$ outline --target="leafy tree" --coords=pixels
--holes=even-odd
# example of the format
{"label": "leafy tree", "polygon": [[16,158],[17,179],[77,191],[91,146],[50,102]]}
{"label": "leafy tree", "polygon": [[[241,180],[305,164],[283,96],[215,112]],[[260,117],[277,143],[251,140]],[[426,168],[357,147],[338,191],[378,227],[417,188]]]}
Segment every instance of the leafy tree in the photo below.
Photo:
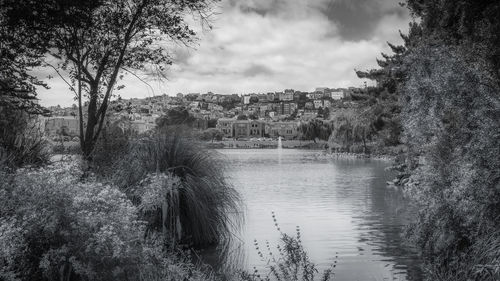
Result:
{"label": "leafy tree", "polygon": [[[348,151],[368,153],[370,150],[367,142],[373,140],[374,131],[372,123],[370,119],[371,115],[369,113],[371,109],[369,106],[364,108],[356,109],[349,109],[343,112],[339,112],[332,117],[333,128],[329,140],[332,144],[332,146],[339,145],[344,149]],[[352,147],[356,145],[362,145],[362,151],[358,149],[353,151]]]}
{"label": "leafy tree", "polygon": [[208,122],[208,128],[216,128],[216,127],[218,120],[219,119],[209,119]]}
{"label": "leafy tree", "polygon": [[[406,142],[415,159],[409,159],[416,162],[407,191],[422,208],[417,220],[410,232],[411,236],[424,254],[435,275],[459,275],[459,279],[494,280],[499,277],[498,272],[488,270],[498,257],[499,253],[478,263],[486,249],[480,250],[480,256],[466,257],[478,245],[486,246],[483,242],[498,234],[498,218],[500,214],[500,193],[497,187],[500,176],[500,167],[497,161],[491,161],[499,158],[500,126],[500,104],[499,87],[491,82],[489,72],[484,69],[471,67],[459,45],[434,47],[435,39],[423,38],[420,44],[408,58],[409,75],[404,87],[404,98],[407,102],[402,111]],[[477,268],[484,268],[485,272],[477,272]],[[486,247],[499,247],[500,243]]]}
{"label": "leafy tree", "polygon": [[328,120],[330,117],[330,109],[327,107],[326,106],[323,110],[323,111],[322,115],[325,120]]}
{"label": "leafy tree", "polygon": [[301,134],[302,139],[312,140],[316,143],[318,139],[323,140],[328,140],[332,132],[333,128],[332,124],[329,122],[323,121],[319,119],[313,119],[306,123],[301,123],[298,128],[298,130]]}
{"label": "leafy tree", "polygon": [[191,126],[192,124],[195,120],[194,116],[192,116],[187,108],[183,107],[176,107],[178,108],[173,108],[168,110],[165,115],[163,115],[156,120],[157,127],[160,128],[164,128],[168,126],[179,125],[184,125]]}
{"label": "leafy tree", "polygon": [[10,9],[10,1],[2,2],[2,8],[0,11],[0,107],[20,110],[32,114],[49,114],[47,110],[38,104],[35,86],[47,87],[44,83],[29,73],[34,67],[39,67],[42,63],[48,40],[42,33],[32,33],[29,27],[21,22],[16,22],[12,17]]}
{"label": "leafy tree", "polygon": [[400,34],[404,41],[404,46],[398,46],[388,43],[393,53],[392,55],[382,54],[383,59],[377,61],[380,68],[367,71],[355,71],[358,77],[372,80],[376,82],[376,86],[363,89],[357,91],[352,95],[354,100],[361,102],[363,106],[365,106],[370,110],[364,112],[364,116],[360,116],[359,119],[372,120],[373,124],[366,124],[366,126],[372,126],[377,131],[379,138],[380,146],[391,146],[400,144],[401,126],[399,117],[401,110],[399,87],[406,75],[405,68],[403,60],[407,54],[409,49],[421,33],[421,28],[416,24],[410,24],[410,31],[408,35]]}
{"label": "leafy tree", "polygon": [[402,131],[399,135],[409,149],[402,166],[411,177],[404,179],[406,194],[420,207],[420,211],[408,232],[409,236],[422,252],[430,273],[429,280],[496,280],[500,277],[497,265],[500,254],[500,245],[497,222],[500,215],[500,195],[497,188],[500,177],[498,162],[490,159],[499,159],[500,103],[500,49],[499,45],[500,23],[498,19],[500,8],[498,1],[407,0],[406,4],[415,17],[420,17],[419,23],[411,23],[408,36],[404,36],[406,46],[393,48],[395,55],[385,57],[385,61],[379,61],[380,69],[357,74],[361,77],[375,79],[377,87],[367,89],[368,101],[383,108],[374,107],[374,116],[380,116],[373,125],[377,131],[392,124],[388,121],[399,115]]}
{"label": "leafy tree", "polygon": [[248,116],[242,114],[238,116],[237,119],[238,120],[248,120]]}
{"label": "leafy tree", "polygon": [[[67,81],[78,102],[80,126],[80,138],[83,154],[89,160],[104,124],[109,103],[114,91],[121,89],[123,85],[118,85],[118,81],[127,73],[137,70],[153,72],[160,75],[171,60],[168,51],[168,42],[172,40],[188,44],[194,40],[195,33],[189,27],[184,17],[188,13],[197,14],[205,24],[212,4],[212,0],[178,1],[164,0],[76,1],[51,0],[43,5],[34,5],[41,10],[34,14],[35,22],[32,26],[36,28],[39,22],[46,21],[50,22],[50,43],[48,53],[61,61],[54,68],[59,71],[64,70],[69,73],[70,81]],[[88,98],[86,123],[83,119],[83,100]],[[18,10],[24,8],[23,4],[14,6]],[[30,6],[30,11],[36,11]],[[28,17],[26,22],[32,19]],[[64,8],[69,5],[70,9]]]}

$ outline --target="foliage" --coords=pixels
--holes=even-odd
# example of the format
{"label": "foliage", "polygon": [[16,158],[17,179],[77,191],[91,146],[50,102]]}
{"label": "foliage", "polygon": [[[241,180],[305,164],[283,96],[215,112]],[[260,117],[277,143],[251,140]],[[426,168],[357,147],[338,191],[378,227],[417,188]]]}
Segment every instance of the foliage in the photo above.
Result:
{"label": "foliage", "polygon": [[416,24],[412,23],[410,26],[410,31],[408,35],[400,34],[404,42],[404,46],[398,46],[388,43],[388,44],[394,54],[389,55],[382,53],[383,59],[377,61],[380,68],[367,71],[355,71],[359,78],[369,79],[376,82],[376,86],[359,90],[352,96],[367,108],[358,119],[363,119],[365,123],[364,126],[372,131],[377,136],[376,140],[381,147],[396,146],[400,144],[400,137],[402,132],[402,128],[400,119],[401,105],[400,97],[401,95],[399,87],[401,83],[406,76],[406,70],[404,66],[404,58],[407,56],[408,50],[417,39],[421,31],[420,27]]}
{"label": "foliage", "polygon": [[188,109],[184,107],[176,107],[178,108],[173,108],[168,110],[165,115],[163,115],[156,120],[157,127],[160,128],[165,128],[169,126],[182,125],[184,125],[191,126],[195,119],[190,113]]}
{"label": "foliage", "polygon": [[[239,276],[241,281],[262,281],[281,280],[312,281],[317,280],[316,275],[318,271],[315,264],[311,261],[301,242],[301,236],[300,229],[297,225],[296,232],[296,236],[291,236],[281,231],[274,213],[272,215],[276,227],[281,236],[280,243],[276,247],[278,254],[274,253],[268,241],[266,241],[265,249],[261,249],[256,239],[254,242],[255,248],[262,261],[266,263],[266,268],[268,272],[265,275],[255,268],[253,273],[242,271]],[[319,280],[325,281],[332,280],[337,261],[334,261],[331,267],[323,272]]]}
{"label": "foliage", "polygon": [[406,46],[393,46],[394,56],[383,55],[385,60],[379,61],[380,69],[367,72],[358,72],[359,77],[377,80],[377,87],[372,90],[375,103],[383,105],[381,113],[391,109],[390,96],[397,97],[398,102],[392,104],[394,116],[398,116],[401,123],[401,140],[409,149],[399,166],[403,172],[400,182],[404,184],[406,193],[421,210],[413,224],[408,229],[409,238],[420,248],[428,268],[430,280],[498,280],[498,271],[493,265],[498,263],[498,219],[500,215],[500,194],[498,188],[500,166],[498,162],[491,160],[500,158],[499,142],[500,120],[500,93],[499,29],[498,12],[500,8],[498,1],[417,1],[409,0],[405,2],[414,16],[422,17],[419,22],[410,24],[409,34],[403,37]]}
{"label": "foliage", "polygon": [[104,129],[96,145],[93,155],[92,168],[95,173],[102,176],[108,176],[113,175],[116,162],[125,157],[129,151],[132,144],[132,140],[137,137],[135,131],[132,129],[129,121],[122,119],[107,125]]}
{"label": "foliage", "polygon": [[328,121],[324,121],[319,119],[313,119],[306,123],[301,123],[298,128],[302,139],[313,140],[315,143],[317,139],[324,140],[328,140],[329,137],[333,129],[332,123]]}
{"label": "foliage", "polygon": [[140,219],[140,212],[122,191],[111,185],[100,184],[88,177],[86,181],[81,181],[82,171],[75,162],[62,162],[40,169],[22,169],[13,174],[2,173],[2,177],[5,181],[0,182],[0,197],[3,203],[0,207],[0,276],[2,280],[167,280],[212,280],[214,278],[203,273],[186,259],[179,259],[175,252],[166,252],[153,240],[145,240],[145,222]]}
{"label": "foliage", "polygon": [[219,119],[209,119],[208,122],[208,128],[216,128],[216,127],[218,120]]}
{"label": "foliage", "polygon": [[[414,157],[418,157],[420,164],[412,174],[411,181],[407,191],[416,202],[423,207],[417,222],[410,230],[413,239],[422,250],[431,266],[452,271],[463,266],[454,264],[464,262],[460,257],[469,251],[474,245],[498,230],[497,222],[500,215],[500,193],[498,189],[498,182],[500,178],[500,167],[498,161],[490,160],[500,158],[499,141],[500,121],[498,113],[500,108],[499,86],[491,83],[490,73],[481,68],[472,66],[464,54],[465,50],[457,46],[431,47],[435,39],[428,38],[421,43],[408,58],[409,76],[404,86],[406,103],[403,111],[406,142],[409,146]],[[479,279],[496,279],[485,275]],[[467,262],[471,264],[476,258],[469,258]],[[464,280],[472,276],[463,275]]]}
{"label": "foliage", "polygon": [[[191,13],[202,19],[203,23],[207,23],[212,1],[208,0],[184,1],[154,0],[114,1],[109,0],[99,1],[73,1],[51,0],[29,5],[28,1],[8,1],[10,14],[16,20],[32,29],[45,29],[50,43],[46,49],[47,53],[59,60],[58,64],[52,67],[58,71],[68,71],[70,80],[66,81],[78,101],[80,125],[80,137],[83,154],[89,159],[101,132],[112,93],[124,87],[117,82],[133,70],[147,71],[161,76],[165,68],[171,61],[168,51],[168,42],[175,41],[188,45],[193,42],[195,34],[185,19],[186,14]],[[83,106],[82,102],[83,98],[88,98],[87,119],[84,124]],[[20,11],[24,8],[28,9],[25,17]]]}
{"label": "foliage", "polygon": [[[332,118],[332,127],[333,129],[329,138],[330,147],[336,147],[340,146],[341,149],[345,149],[349,152],[361,152],[368,153],[369,151],[367,141],[372,140],[373,139],[374,131],[373,126],[368,116],[371,108],[364,108],[360,109],[353,109],[343,112],[336,113]],[[362,146],[362,151],[354,151],[354,147],[360,143]]]}
{"label": "foliage", "polygon": [[40,126],[38,121],[38,117],[29,114],[23,110],[4,107],[0,109],[0,156],[3,165],[13,168],[20,167],[26,165],[40,165],[48,162],[49,154],[47,143],[43,138]]}
{"label": "foliage", "polygon": [[[161,205],[156,206],[156,211],[150,213],[148,219],[148,228],[151,233],[160,232],[177,233],[179,239],[175,239],[176,242],[198,246],[216,243],[220,241],[229,239],[240,215],[240,202],[238,194],[226,180],[223,173],[223,166],[216,162],[216,157],[212,152],[200,147],[196,143],[182,135],[178,130],[171,129],[169,130],[160,130],[150,136],[144,137],[135,144],[126,158],[117,165],[116,172],[114,179],[118,185],[129,190],[129,194],[140,201],[139,194],[144,194],[145,190],[158,183],[152,175],[173,177],[179,179],[180,184],[174,188],[165,183],[161,184],[162,192],[158,196],[163,200]],[[180,206],[177,213],[169,212],[169,207]],[[167,223],[173,219],[178,223],[173,224]],[[163,195],[168,191],[174,192],[167,196]],[[168,200],[175,200],[174,205]]]}
{"label": "foliage", "polygon": [[44,83],[29,73],[30,70],[41,65],[46,44],[47,38],[39,34],[31,32],[30,28],[23,24],[12,20],[9,16],[10,11],[9,4],[2,1],[2,8],[0,11],[0,108],[5,108],[11,110],[22,110],[31,114],[48,114],[48,111],[37,103],[37,98],[35,90],[35,86],[47,87]]}
{"label": "foliage", "polygon": [[242,115],[238,115],[237,118],[237,120],[248,120],[248,116],[246,115],[240,114]]}

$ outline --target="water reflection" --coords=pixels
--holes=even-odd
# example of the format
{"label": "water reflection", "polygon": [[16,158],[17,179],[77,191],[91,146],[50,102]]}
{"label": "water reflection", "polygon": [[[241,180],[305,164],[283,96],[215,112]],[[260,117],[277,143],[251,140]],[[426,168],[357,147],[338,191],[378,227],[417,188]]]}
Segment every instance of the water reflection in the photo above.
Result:
{"label": "water reflection", "polygon": [[252,245],[255,238],[263,245],[267,240],[273,245],[278,244],[279,234],[275,229],[271,216],[273,210],[276,214],[282,230],[288,233],[294,233],[296,224],[301,227],[303,242],[313,261],[317,263],[320,269],[326,268],[332,263],[337,251],[339,256],[335,280],[420,280],[419,261],[409,246],[404,244],[400,236],[403,225],[407,222],[407,206],[399,193],[386,187],[385,183],[392,176],[383,169],[387,166],[386,162],[355,159],[332,159],[321,157],[314,151],[282,150],[221,150],[221,160],[228,164],[228,178],[241,193],[246,205],[246,221],[240,235],[225,248],[226,263],[249,269],[256,267],[261,269],[266,265],[258,257]]}

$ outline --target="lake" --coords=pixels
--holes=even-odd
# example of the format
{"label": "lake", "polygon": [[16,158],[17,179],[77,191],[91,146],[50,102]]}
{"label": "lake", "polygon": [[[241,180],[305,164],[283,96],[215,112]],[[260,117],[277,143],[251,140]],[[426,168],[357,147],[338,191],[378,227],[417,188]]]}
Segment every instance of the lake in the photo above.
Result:
{"label": "lake", "polygon": [[406,245],[401,237],[402,231],[408,220],[409,210],[399,191],[387,187],[386,183],[394,175],[384,169],[391,164],[387,161],[364,159],[341,159],[322,156],[320,151],[281,149],[228,149],[218,151],[221,161],[227,165],[227,178],[240,193],[245,205],[245,222],[233,245],[231,254],[244,268],[253,271],[253,267],[263,270],[265,262],[260,259],[254,246],[255,238],[263,249],[267,240],[274,248],[279,240],[279,234],[274,225],[271,214],[275,213],[281,230],[289,234],[295,234],[296,225],[300,227],[303,244],[312,261],[318,265],[320,272],[334,262],[338,255],[334,280],[421,280],[420,261],[410,246]]}

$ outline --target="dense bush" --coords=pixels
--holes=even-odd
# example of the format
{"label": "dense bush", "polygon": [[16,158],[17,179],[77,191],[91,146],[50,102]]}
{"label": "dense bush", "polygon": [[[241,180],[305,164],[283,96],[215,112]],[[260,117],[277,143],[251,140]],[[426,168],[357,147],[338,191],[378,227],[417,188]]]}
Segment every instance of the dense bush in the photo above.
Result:
{"label": "dense bush", "polygon": [[[472,67],[464,54],[465,50],[458,47],[429,47],[435,39],[426,39],[408,55],[409,74],[404,89],[404,98],[406,102],[402,112],[406,140],[413,158],[418,162],[407,187],[407,193],[422,208],[417,221],[410,230],[411,237],[421,249],[434,274],[442,276],[460,274],[462,280],[473,278],[472,271],[465,275],[462,270],[468,267],[476,267],[487,268],[496,264],[500,258],[499,252],[484,259],[470,255],[494,234],[498,235],[498,220],[500,216],[500,191],[498,187],[500,176],[500,134],[500,101],[498,85],[491,83],[489,73],[480,68]],[[498,280],[500,273],[498,269],[494,275],[480,275],[478,280]],[[498,238],[491,241],[499,242]]]}
{"label": "dense bush", "polygon": [[0,184],[0,199],[3,203],[0,207],[0,279],[7,280],[211,280],[211,277],[198,270],[186,260],[179,260],[176,254],[165,252],[161,246],[152,239],[144,239],[146,222],[141,219],[141,211],[115,186],[97,183],[89,177],[81,182],[82,170],[73,162],[61,162],[42,169],[22,169],[13,174],[2,173],[3,180]]}

